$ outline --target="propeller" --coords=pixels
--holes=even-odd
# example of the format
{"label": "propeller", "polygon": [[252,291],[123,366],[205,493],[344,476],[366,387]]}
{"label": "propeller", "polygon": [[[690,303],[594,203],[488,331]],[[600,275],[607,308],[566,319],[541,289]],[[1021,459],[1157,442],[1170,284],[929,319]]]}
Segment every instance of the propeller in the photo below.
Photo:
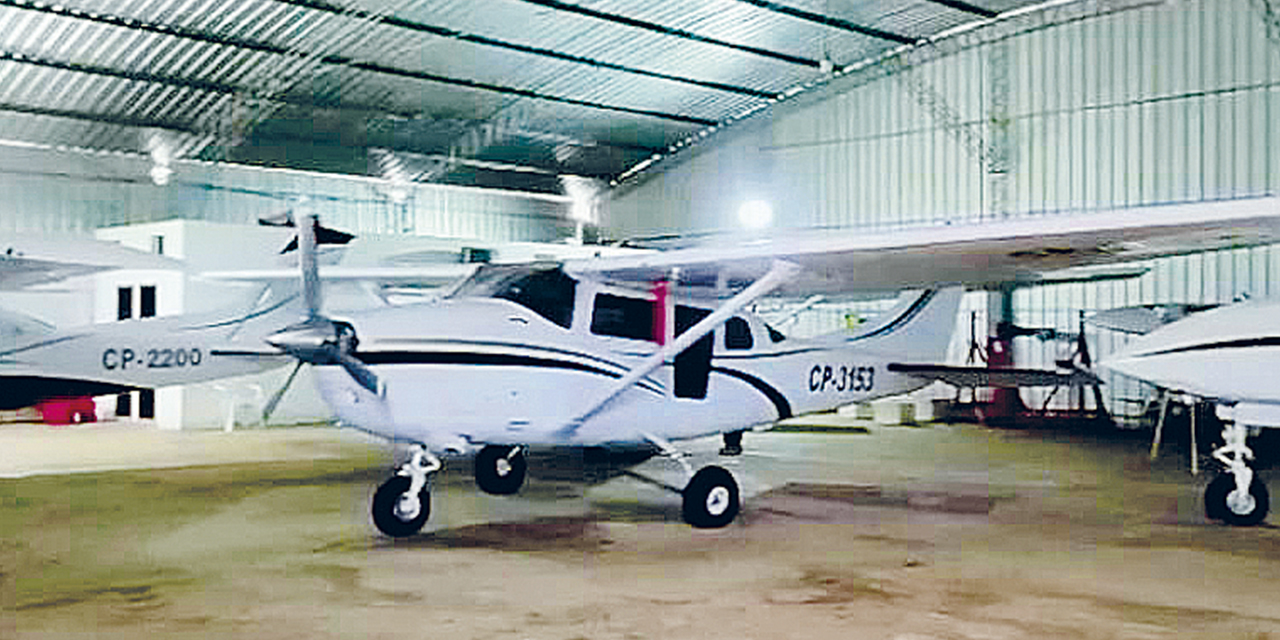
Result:
{"label": "propeller", "polygon": [[302,322],[293,324],[267,336],[264,341],[299,361],[285,382],[264,407],[263,422],[269,419],[303,364],[322,365],[339,365],[362,387],[374,394],[381,394],[378,376],[355,356],[359,342],[354,327],[349,323],[331,319],[321,314],[322,296],[316,259],[317,229],[321,228],[314,212],[304,212],[298,226],[299,261],[302,280],[303,297],[308,315]]}
{"label": "propeller", "polygon": [[[356,237],[352,234],[326,227],[320,224],[315,215],[303,215],[312,221],[311,225],[317,245],[346,245]],[[261,226],[295,228],[294,209],[290,208],[276,214],[259,218],[257,223]],[[286,254],[299,248],[299,237],[295,235],[280,253]]]}

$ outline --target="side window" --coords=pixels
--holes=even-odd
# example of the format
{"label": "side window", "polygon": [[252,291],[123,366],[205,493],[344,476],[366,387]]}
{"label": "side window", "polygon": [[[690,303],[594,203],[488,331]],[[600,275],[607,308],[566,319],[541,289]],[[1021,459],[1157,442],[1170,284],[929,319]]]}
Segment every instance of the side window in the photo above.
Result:
{"label": "side window", "polygon": [[764,324],[766,329],[772,342],[777,343],[784,341],[786,338],[786,336],[768,324]]}
{"label": "side window", "polygon": [[569,328],[572,323],[576,281],[566,275],[560,269],[551,269],[533,273],[512,282],[494,296],[522,305],[561,327]]}
{"label": "side window", "polygon": [[617,296],[600,292],[595,299],[590,331],[594,334],[648,341],[653,339],[653,303],[647,300]]}
{"label": "side window", "polygon": [[725,348],[731,350],[747,350],[753,347],[753,339],[749,325],[745,320],[739,317],[731,317],[724,325],[725,334],[724,339]]}

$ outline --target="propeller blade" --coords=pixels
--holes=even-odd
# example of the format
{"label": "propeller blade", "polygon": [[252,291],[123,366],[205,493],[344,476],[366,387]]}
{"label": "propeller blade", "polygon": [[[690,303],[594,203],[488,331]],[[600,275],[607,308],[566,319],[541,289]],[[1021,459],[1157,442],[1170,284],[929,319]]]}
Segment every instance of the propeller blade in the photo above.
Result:
{"label": "propeller blade", "polygon": [[343,353],[339,358],[339,363],[356,382],[375,395],[380,395],[379,388],[379,381],[377,375],[364,364],[352,356]]}
{"label": "propeller blade", "polygon": [[320,318],[320,310],[322,303],[316,253],[316,228],[318,221],[316,214],[311,211],[305,211],[300,218],[298,228],[298,234],[300,251],[299,260],[302,278],[303,294],[309,318]]}
{"label": "propeller blade", "polygon": [[263,424],[267,423],[269,419],[276,409],[278,405],[298,374],[304,362],[299,360],[281,387],[275,392],[264,406],[262,416]]}

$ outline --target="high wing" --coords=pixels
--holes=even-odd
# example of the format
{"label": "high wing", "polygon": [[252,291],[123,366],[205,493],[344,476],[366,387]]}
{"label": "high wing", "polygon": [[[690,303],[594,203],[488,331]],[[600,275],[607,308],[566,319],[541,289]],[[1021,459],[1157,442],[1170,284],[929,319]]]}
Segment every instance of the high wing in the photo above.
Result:
{"label": "high wing", "polygon": [[182,263],[165,257],[134,250],[109,242],[82,240],[9,238],[0,240],[0,290],[14,290],[113,269],[182,269]]}
{"label": "high wing", "polygon": [[[413,284],[425,286],[446,286],[472,274],[478,265],[474,263],[457,263],[425,266],[359,267],[321,266],[318,270],[320,279],[331,281],[345,281],[374,282],[384,284]],[[231,271],[208,271],[200,273],[200,277],[213,280],[247,282],[289,282],[298,280],[297,269],[256,269]]]}
{"label": "high wing", "polygon": [[670,278],[674,271],[685,285],[739,287],[764,275],[776,259],[800,265],[801,271],[777,289],[787,295],[883,291],[956,285],[979,287],[1009,282],[1040,282],[1048,272],[1074,267],[1122,262],[1217,249],[1263,245],[1280,241],[1280,197],[1262,197],[1205,203],[1152,206],[1069,215],[1048,214],[983,223],[922,226],[884,231],[830,229],[778,231],[766,236],[731,236],[693,246],[644,255],[566,262],[566,271],[621,282],[650,282]]}

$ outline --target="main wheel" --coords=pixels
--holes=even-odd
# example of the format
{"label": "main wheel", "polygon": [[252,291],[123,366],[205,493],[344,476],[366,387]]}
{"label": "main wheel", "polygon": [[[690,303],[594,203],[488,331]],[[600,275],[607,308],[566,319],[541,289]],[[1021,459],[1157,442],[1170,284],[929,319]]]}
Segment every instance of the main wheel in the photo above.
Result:
{"label": "main wheel", "polygon": [[700,528],[719,528],[728,525],[736,516],[740,510],[739,488],[732,475],[726,470],[717,466],[708,466],[699,470],[693,477],[683,491],[683,518],[687,524]]}
{"label": "main wheel", "polygon": [[516,493],[522,485],[527,471],[527,463],[523,451],[518,451],[512,456],[512,447],[489,445],[484,447],[475,458],[475,479],[478,486],[487,493],[498,495],[510,495]]}
{"label": "main wheel", "polygon": [[418,507],[416,511],[402,512],[400,498],[410,490],[412,482],[410,478],[405,476],[395,476],[380,486],[375,493],[371,508],[373,523],[383,533],[391,537],[406,537],[416,534],[425,524],[430,514],[430,490],[424,486],[418,496]]}
{"label": "main wheel", "polygon": [[1252,526],[1261,523],[1267,516],[1269,509],[1269,494],[1265,485],[1255,476],[1250,485],[1248,494],[1244,496],[1231,496],[1236,490],[1235,476],[1230,473],[1223,473],[1214,479],[1205,490],[1205,508],[1207,517],[1214,520],[1220,520],[1233,526]]}

